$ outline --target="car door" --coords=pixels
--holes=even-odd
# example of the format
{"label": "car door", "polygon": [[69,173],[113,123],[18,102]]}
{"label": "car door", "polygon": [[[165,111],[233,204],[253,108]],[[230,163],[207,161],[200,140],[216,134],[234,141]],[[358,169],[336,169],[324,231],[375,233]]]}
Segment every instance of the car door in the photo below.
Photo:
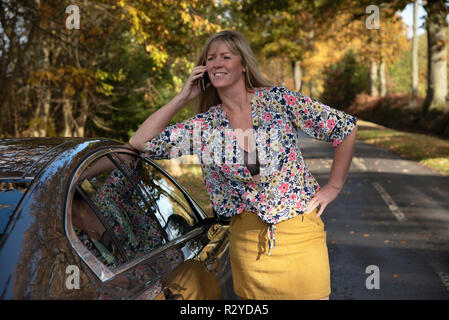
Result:
{"label": "car door", "polygon": [[[102,298],[123,299],[217,299],[221,296],[222,287],[229,285],[229,266],[227,262],[227,249],[229,245],[227,227],[217,224],[214,219],[208,217],[195,201],[162,169],[150,159],[144,159],[125,149],[112,150],[108,149],[96,153],[84,161],[75,173],[69,191],[66,214],[66,232],[73,248],[84,262],[92,282],[98,287]],[[222,275],[227,275],[226,281]]]}

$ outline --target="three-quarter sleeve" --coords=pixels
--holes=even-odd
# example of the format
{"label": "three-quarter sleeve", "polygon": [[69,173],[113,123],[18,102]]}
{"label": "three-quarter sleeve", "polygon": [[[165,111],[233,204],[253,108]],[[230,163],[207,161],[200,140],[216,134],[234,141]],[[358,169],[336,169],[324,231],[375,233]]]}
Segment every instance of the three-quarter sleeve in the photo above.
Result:
{"label": "three-quarter sleeve", "polygon": [[291,121],[304,132],[310,136],[322,140],[332,142],[334,147],[337,147],[352,131],[356,126],[357,119],[353,116],[324,104],[299,92],[285,90],[282,99],[281,104],[285,105],[288,114]]}
{"label": "three-quarter sleeve", "polygon": [[170,125],[168,125],[165,129],[152,139],[146,143],[144,148],[141,153],[144,156],[150,157],[154,159],[168,159],[182,156],[183,155],[192,155],[196,153],[201,143],[201,131],[204,120],[201,113],[191,118],[182,122]]}

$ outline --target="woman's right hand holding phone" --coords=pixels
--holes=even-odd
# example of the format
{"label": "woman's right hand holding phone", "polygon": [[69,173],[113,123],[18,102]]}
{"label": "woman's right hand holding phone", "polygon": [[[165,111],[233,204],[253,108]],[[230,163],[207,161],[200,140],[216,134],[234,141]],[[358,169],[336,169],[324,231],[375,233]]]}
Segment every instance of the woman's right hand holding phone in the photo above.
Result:
{"label": "woman's right hand holding phone", "polygon": [[145,146],[145,143],[153,138],[165,128],[178,111],[182,108],[191,100],[197,97],[202,92],[198,84],[198,80],[203,76],[206,71],[206,66],[196,66],[185,83],[179,94],[177,95],[165,105],[157,110],[149,116],[133,135],[128,143],[141,152]]}
{"label": "woman's right hand holding phone", "polygon": [[197,97],[201,92],[200,86],[198,84],[200,78],[205,74],[206,70],[206,66],[196,66],[192,71],[192,72],[187,80],[184,85],[181,91],[178,95],[181,99],[185,101],[186,103],[193,99]]}

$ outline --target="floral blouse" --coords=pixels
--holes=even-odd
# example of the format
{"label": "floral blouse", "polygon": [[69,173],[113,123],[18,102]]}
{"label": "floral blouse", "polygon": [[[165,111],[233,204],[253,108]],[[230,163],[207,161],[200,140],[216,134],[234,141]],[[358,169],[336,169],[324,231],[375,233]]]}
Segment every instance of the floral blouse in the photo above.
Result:
{"label": "floral blouse", "polygon": [[298,144],[297,128],[314,138],[331,142],[335,148],[349,135],[356,125],[356,118],[297,92],[288,90],[282,86],[269,88],[257,88],[251,101],[253,129],[260,168],[260,181],[255,182],[243,161],[243,153],[237,144],[236,136],[220,104],[183,122],[171,125],[146,144],[142,154],[156,159],[164,159],[194,154],[198,156],[206,186],[215,212],[222,217],[229,218],[246,210],[253,212],[268,224],[269,253],[275,244],[274,237],[276,224],[304,213],[308,202],[319,189],[318,183],[307,168]]}

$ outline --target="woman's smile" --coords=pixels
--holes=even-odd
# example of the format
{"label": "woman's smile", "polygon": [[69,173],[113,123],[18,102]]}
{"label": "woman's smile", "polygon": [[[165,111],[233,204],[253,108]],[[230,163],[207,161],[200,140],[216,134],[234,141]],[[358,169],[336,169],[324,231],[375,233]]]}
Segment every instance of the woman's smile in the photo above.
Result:
{"label": "woman's smile", "polygon": [[215,72],[214,71],[213,76],[216,80],[224,79],[223,78],[228,75],[228,73],[226,72]]}

